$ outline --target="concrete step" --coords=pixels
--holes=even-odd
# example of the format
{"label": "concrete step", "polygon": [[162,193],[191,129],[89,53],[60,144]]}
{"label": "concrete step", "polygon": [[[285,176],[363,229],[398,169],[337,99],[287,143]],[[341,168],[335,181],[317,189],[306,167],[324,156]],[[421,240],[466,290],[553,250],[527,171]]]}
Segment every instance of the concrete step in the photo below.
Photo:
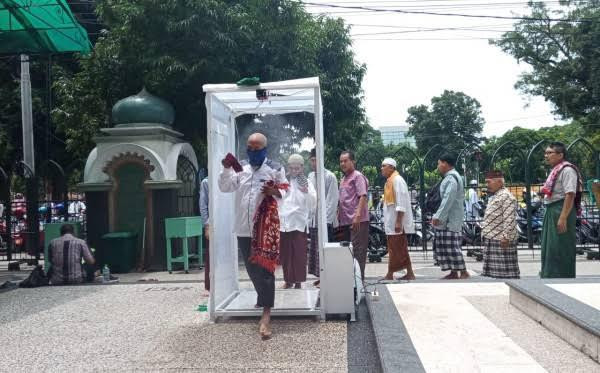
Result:
{"label": "concrete step", "polygon": [[562,339],[587,355],[597,362],[600,362],[600,279],[569,279],[546,280],[533,279],[508,281],[510,303]]}

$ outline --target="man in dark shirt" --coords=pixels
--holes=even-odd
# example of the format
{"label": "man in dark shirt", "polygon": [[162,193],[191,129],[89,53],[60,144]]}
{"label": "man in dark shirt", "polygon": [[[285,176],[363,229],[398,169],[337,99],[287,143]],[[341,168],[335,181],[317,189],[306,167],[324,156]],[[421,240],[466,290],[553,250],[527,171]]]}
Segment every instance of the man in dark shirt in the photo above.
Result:
{"label": "man in dark shirt", "polygon": [[63,224],[60,229],[61,237],[51,241],[49,251],[49,258],[51,266],[50,271],[50,283],[54,285],[83,283],[84,279],[84,271],[82,267],[82,257],[87,265],[91,266],[94,265],[95,261],[85,241],[74,236],[74,227],[70,224]]}

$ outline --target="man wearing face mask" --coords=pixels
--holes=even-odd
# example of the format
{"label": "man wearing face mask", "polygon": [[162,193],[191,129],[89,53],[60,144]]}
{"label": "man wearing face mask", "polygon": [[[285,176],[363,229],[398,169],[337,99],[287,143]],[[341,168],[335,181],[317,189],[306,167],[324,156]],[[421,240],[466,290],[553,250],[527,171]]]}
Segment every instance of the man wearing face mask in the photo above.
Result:
{"label": "man wearing face mask", "polygon": [[234,233],[237,237],[238,245],[245,262],[246,269],[257,293],[256,308],[263,308],[263,313],[259,325],[259,332],[263,339],[267,339],[271,337],[270,318],[271,309],[274,305],[275,289],[275,277],[273,272],[267,269],[259,262],[251,260],[251,247],[253,235],[255,212],[263,200],[270,196],[280,203],[286,192],[276,186],[286,184],[285,169],[275,162],[267,158],[267,139],[263,134],[254,133],[247,139],[247,148],[248,162],[242,162],[242,170],[238,172],[234,171],[233,164],[230,159],[226,158],[221,161],[224,167],[219,176],[218,184],[221,192],[236,192],[235,199],[235,205],[237,209],[235,212]]}

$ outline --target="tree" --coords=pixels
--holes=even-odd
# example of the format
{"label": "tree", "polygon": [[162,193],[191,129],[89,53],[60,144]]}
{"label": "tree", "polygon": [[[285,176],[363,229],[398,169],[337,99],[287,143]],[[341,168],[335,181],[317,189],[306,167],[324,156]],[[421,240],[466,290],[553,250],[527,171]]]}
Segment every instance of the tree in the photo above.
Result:
{"label": "tree", "polygon": [[406,122],[410,125],[409,134],[415,138],[418,151],[422,156],[436,144],[443,144],[446,149],[457,152],[469,145],[478,144],[485,120],[481,117],[480,103],[476,100],[463,93],[445,90],[442,95],[431,99],[431,106],[422,105],[414,106],[409,108]]}
{"label": "tree", "polygon": [[[14,171],[17,163],[23,157],[22,144],[22,132],[20,90],[20,61],[18,56],[5,56],[0,59],[0,166],[8,172]],[[36,55],[30,57],[30,64],[32,103],[32,115],[34,130],[34,143],[36,154],[36,166],[40,166],[44,160],[51,158],[68,169],[70,162],[70,156],[64,152],[64,140],[55,134],[56,127],[48,121],[48,110],[46,73],[47,65],[47,56]]]}
{"label": "tree", "polygon": [[527,18],[516,23],[513,31],[507,32],[498,40],[490,42],[517,59],[531,66],[531,70],[521,74],[516,87],[526,94],[541,96],[555,105],[555,113],[565,118],[572,118],[580,122],[589,131],[597,134],[600,121],[600,35],[600,1],[595,0],[587,1],[562,1],[559,9],[549,9],[544,2],[529,2],[531,13]]}
{"label": "tree", "polygon": [[206,153],[206,114],[201,86],[206,83],[234,82],[246,76],[259,76],[263,82],[319,75],[322,88],[326,150],[329,156],[357,142],[368,128],[361,102],[361,84],[366,68],[355,62],[348,30],[343,21],[309,15],[298,2],[286,0],[224,1],[219,0],[187,2],[172,0],[102,0],[97,2],[98,19],[107,26],[107,31],[99,38],[90,57],[80,58],[80,72],[72,74],[67,71],[58,72],[59,79],[55,85],[58,98],[54,118],[67,138],[67,148],[75,157],[85,157],[93,146],[93,137],[101,127],[110,125],[110,110],[117,100],[138,92],[143,87],[172,103],[176,113],[175,127],[192,143],[202,162]]}
{"label": "tree", "polygon": [[[529,152],[537,142],[544,140],[548,142],[559,141],[568,145],[578,138],[584,136],[584,129],[577,121],[566,125],[541,128],[537,130],[515,127],[499,137],[488,138],[483,146],[484,151],[489,161],[495,150],[506,143],[511,143],[499,151],[491,168],[501,169],[506,175],[507,180],[512,183],[525,181],[525,169],[524,164]],[[585,175],[595,175],[595,165],[591,152],[587,148],[579,146],[570,152],[569,157],[581,168]],[[543,157],[543,146],[536,154],[532,154],[531,162],[533,182],[539,181],[546,176],[546,167]]]}

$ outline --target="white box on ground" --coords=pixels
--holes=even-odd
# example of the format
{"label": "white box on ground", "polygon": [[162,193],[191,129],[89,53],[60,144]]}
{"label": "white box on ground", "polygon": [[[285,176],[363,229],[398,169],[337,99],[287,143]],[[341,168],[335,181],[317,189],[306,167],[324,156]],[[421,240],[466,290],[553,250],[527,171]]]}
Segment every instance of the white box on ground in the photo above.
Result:
{"label": "white box on ground", "polygon": [[351,246],[343,246],[339,243],[325,243],[323,250],[324,258],[322,266],[323,270],[321,281],[321,292],[322,304],[324,305],[326,314],[350,314],[352,320],[355,320],[355,286],[360,301],[360,295],[362,291],[362,286],[356,286],[360,281],[360,269],[358,269],[358,279],[356,279],[355,272],[355,261],[352,254],[352,250]]}

